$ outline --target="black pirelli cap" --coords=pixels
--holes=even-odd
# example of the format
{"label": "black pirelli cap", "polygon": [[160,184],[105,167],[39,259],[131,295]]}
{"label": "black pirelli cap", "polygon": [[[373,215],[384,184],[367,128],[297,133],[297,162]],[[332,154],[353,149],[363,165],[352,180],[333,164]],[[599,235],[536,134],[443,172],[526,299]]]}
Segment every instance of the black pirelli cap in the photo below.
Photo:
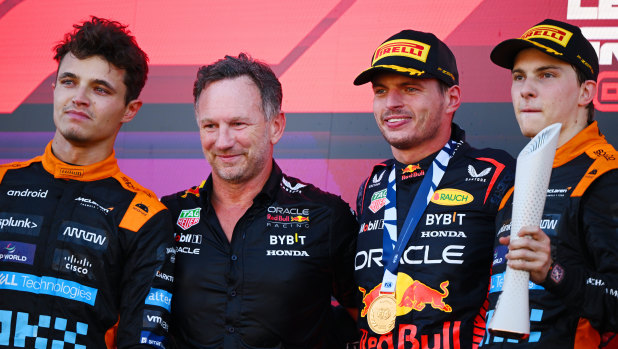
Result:
{"label": "black pirelli cap", "polygon": [[354,81],[354,85],[361,85],[371,81],[375,73],[386,72],[395,73],[416,78],[435,78],[450,86],[459,85],[459,77],[455,57],[449,48],[440,40],[434,34],[412,30],[403,30],[389,38],[378,47],[373,54],[370,67],[358,75]]}
{"label": "black pirelli cap", "polygon": [[583,35],[579,27],[563,22],[550,19],[546,19],[528,30],[519,38],[506,40],[497,45],[492,51],[490,57],[492,61],[497,65],[508,69],[512,69],[516,55],[522,50],[528,48],[535,48],[549,55],[574,65],[586,76],[587,80],[597,80],[599,69],[598,57],[594,49],[590,43]]}

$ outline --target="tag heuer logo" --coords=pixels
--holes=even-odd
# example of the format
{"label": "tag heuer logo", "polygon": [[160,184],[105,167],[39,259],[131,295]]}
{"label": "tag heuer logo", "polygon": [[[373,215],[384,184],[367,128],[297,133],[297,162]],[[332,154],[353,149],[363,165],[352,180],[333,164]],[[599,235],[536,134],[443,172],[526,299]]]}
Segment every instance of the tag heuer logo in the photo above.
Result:
{"label": "tag heuer logo", "polygon": [[387,191],[388,190],[384,189],[373,193],[369,207],[370,210],[374,213],[375,213],[379,210],[386,205],[387,201],[386,194]]}
{"label": "tag heuer logo", "polygon": [[177,221],[177,225],[184,230],[186,230],[195,225],[200,221],[200,214],[201,208],[196,208],[194,209],[182,210]]}

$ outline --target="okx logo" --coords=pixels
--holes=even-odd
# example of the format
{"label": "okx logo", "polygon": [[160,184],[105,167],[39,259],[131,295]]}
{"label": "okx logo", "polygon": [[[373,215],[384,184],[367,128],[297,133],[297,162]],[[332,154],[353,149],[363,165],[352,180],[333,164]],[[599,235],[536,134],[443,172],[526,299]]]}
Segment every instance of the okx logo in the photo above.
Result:
{"label": "okx logo", "polygon": [[[7,310],[0,310],[0,346],[11,346],[10,340],[13,339],[13,347],[26,347],[26,341],[29,337],[34,339],[34,348],[65,348],[65,344],[70,344],[70,348],[86,348],[85,345],[78,343],[79,338],[87,336],[88,328],[88,324],[77,321],[74,325],[68,326],[73,320],[45,315],[34,315],[22,312],[15,312]],[[51,346],[47,345],[51,342]]]}

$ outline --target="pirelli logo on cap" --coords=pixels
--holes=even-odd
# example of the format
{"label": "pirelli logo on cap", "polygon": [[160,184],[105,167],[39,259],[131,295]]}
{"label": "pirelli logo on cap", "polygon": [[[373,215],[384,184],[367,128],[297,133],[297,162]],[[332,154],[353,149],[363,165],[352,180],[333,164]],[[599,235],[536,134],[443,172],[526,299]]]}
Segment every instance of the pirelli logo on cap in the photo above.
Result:
{"label": "pirelli logo on cap", "polygon": [[60,168],[59,171],[60,175],[63,176],[79,177],[83,177],[84,175],[84,171],[83,169],[71,168]]}
{"label": "pirelli logo on cap", "polygon": [[538,38],[550,40],[555,42],[559,44],[565,48],[573,34],[573,33],[559,27],[550,25],[540,25],[531,28],[522,35],[521,39],[527,40],[533,38]]}
{"label": "pirelli logo on cap", "polygon": [[376,49],[372,63],[373,66],[380,59],[390,56],[400,56],[412,58],[424,62],[426,62],[427,57],[431,46],[418,41],[401,39],[396,39],[398,40],[387,41]]}

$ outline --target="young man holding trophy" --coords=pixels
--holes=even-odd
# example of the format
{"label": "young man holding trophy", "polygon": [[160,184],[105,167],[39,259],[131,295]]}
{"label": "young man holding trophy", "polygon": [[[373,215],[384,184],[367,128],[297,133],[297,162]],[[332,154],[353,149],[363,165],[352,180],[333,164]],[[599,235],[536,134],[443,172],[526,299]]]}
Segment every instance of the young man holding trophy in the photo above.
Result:
{"label": "young man holding trophy", "polygon": [[[605,139],[594,120],[594,108],[592,101],[596,93],[599,68],[597,55],[578,27],[566,23],[548,19],[527,30],[520,38],[507,40],[496,46],[491,54],[491,60],[496,64],[512,71],[511,92],[515,114],[523,136],[533,137],[551,124],[562,123],[545,200],[540,227],[525,226],[517,233],[518,239],[510,239],[513,195],[506,196],[497,219],[498,227],[489,298],[488,324],[490,329],[481,346],[492,348],[528,347],[559,348],[595,348],[607,343],[609,337],[602,334],[618,331],[618,170],[618,153]],[[490,320],[501,311],[501,305],[495,306],[502,291],[506,267],[529,272],[531,282],[523,292],[529,296],[530,332],[517,339],[507,339],[490,333],[497,328],[503,334],[508,331]],[[502,297],[499,304],[517,301],[516,297]],[[524,300],[520,307],[529,306]]]}

